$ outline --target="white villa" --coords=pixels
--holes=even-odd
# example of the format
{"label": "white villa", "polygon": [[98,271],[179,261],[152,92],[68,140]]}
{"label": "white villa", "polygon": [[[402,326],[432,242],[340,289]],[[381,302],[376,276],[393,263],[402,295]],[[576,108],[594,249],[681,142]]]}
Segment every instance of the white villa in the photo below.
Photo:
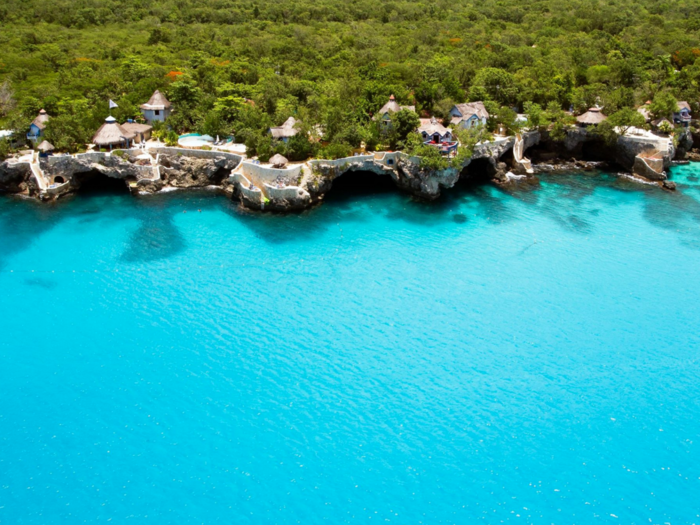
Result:
{"label": "white villa", "polygon": [[452,116],[451,122],[456,126],[467,129],[475,127],[479,125],[486,125],[489,115],[482,101],[474,102],[461,104],[457,104],[452,108],[450,112]]}
{"label": "white villa", "polygon": [[391,114],[405,109],[415,112],[415,106],[401,106],[397,103],[393,94],[389,97],[389,100],[377,113],[373,118],[381,122],[381,129],[387,131],[392,128],[391,118]]}
{"label": "white villa", "polygon": [[440,143],[452,141],[452,134],[450,130],[442,125],[434,116],[430,119],[421,119],[421,126],[417,129],[425,142]]}
{"label": "white villa", "polygon": [[163,94],[158,90],[156,90],[147,103],[141,105],[140,108],[143,115],[149,124],[155,121],[165,121],[171,113],[171,104]]}

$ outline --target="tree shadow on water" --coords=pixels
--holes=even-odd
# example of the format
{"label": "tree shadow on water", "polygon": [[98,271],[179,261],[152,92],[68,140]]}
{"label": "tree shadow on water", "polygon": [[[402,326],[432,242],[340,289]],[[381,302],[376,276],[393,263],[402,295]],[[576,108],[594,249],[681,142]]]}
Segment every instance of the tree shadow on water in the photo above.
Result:
{"label": "tree shadow on water", "polygon": [[211,209],[219,206],[219,199],[207,192],[190,192],[184,193],[175,192],[150,196],[136,201],[137,210],[134,216],[140,220],[139,226],[131,235],[127,246],[119,258],[123,261],[130,263],[137,263],[154,261],[171,257],[185,250],[187,246],[186,240],[174,222],[174,215],[182,213],[196,213],[204,209]]}
{"label": "tree shadow on water", "polygon": [[31,287],[40,288],[47,291],[52,290],[57,287],[57,282],[52,280],[38,277],[34,278],[24,279],[24,284]]}
{"label": "tree shadow on water", "polygon": [[168,258],[186,249],[186,242],[178,229],[173,222],[172,217],[163,216],[157,219],[144,220],[130,238],[128,245],[120,257],[122,261],[131,263],[146,262]]}

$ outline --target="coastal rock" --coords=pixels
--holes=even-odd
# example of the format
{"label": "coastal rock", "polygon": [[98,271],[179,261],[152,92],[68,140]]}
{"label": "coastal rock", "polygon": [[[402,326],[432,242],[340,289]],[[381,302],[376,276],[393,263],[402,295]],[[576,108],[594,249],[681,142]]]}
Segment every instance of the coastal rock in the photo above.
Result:
{"label": "coastal rock", "polygon": [[[49,185],[61,184],[61,191],[50,191],[45,197],[56,198],[63,194],[77,191],[85,181],[96,176],[103,176],[124,181],[127,186],[136,185],[140,179],[153,177],[153,170],[151,166],[143,166],[129,161],[131,157],[127,154],[110,154],[99,152],[91,152],[77,155],[52,156],[41,160],[40,165],[44,176]],[[64,182],[68,183],[63,186]]]}
{"label": "coastal rock", "polygon": [[692,150],[686,154],[686,159],[690,161],[696,162],[700,162],[700,151],[696,149]]}
{"label": "coastal rock", "polygon": [[673,181],[664,180],[661,184],[663,188],[667,190],[674,191],[676,190],[676,185]]}
{"label": "coastal rock", "polygon": [[26,162],[16,162],[9,160],[0,163],[0,192],[13,193],[22,193],[28,191],[28,182],[30,181],[32,173],[30,164]]}
{"label": "coastal rock", "polygon": [[[500,160],[514,147],[515,137],[506,137],[475,146],[473,155],[461,165],[440,170],[421,168],[419,158],[409,156],[403,153],[378,153],[329,161],[319,160],[310,162],[313,175],[306,182],[306,188],[312,197],[313,202],[319,201],[332,185],[333,180],[347,172],[358,171],[366,171],[391,176],[398,187],[420,198],[431,200],[438,198],[443,189],[452,188],[461,177],[472,178],[478,170],[469,170],[470,166],[486,167],[488,179],[506,180],[506,174],[509,168],[508,163]],[[540,139],[539,132],[522,133],[523,151],[538,143]]]}
{"label": "coastal rock", "polygon": [[693,135],[688,129],[679,134],[677,141],[676,151],[675,158],[684,159],[687,155],[692,149],[694,144]]}
{"label": "coastal rock", "polygon": [[158,160],[160,171],[160,176],[164,184],[174,187],[182,188],[201,187],[220,184],[238,164],[235,160],[222,156],[210,158],[200,158],[192,157],[181,154],[160,154]]}
{"label": "coastal rock", "polygon": [[664,160],[661,155],[649,156],[642,154],[635,157],[632,173],[651,181],[662,181],[667,178],[664,169]]}
{"label": "coastal rock", "polygon": [[424,199],[431,200],[438,198],[441,193],[441,188],[452,188],[459,178],[461,170],[452,167],[442,170],[429,170],[420,168],[420,159],[407,157],[400,160],[397,171],[392,175],[398,186],[404,190],[416,196]]}

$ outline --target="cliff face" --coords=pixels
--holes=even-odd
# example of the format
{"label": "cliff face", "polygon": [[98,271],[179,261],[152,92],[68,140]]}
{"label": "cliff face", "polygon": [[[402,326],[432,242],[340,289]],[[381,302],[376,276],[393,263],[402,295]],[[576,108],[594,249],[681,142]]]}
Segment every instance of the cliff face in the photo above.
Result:
{"label": "cliff face", "polygon": [[211,185],[220,185],[223,181],[238,164],[235,160],[224,157],[215,157],[210,159],[198,158],[174,154],[159,154],[158,159],[160,177],[165,185],[180,188],[205,187]]}
{"label": "cliff face", "polygon": [[0,192],[11,193],[22,193],[28,191],[28,186],[32,173],[30,164],[25,162],[17,162],[5,161],[0,164]]}
{"label": "cliff face", "polygon": [[559,164],[582,159],[591,161],[603,161],[650,180],[659,181],[666,179],[665,169],[669,167],[673,159],[683,155],[692,145],[692,138],[689,133],[683,133],[676,141],[677,147],[674,143],[673,137],[653,136],[648,134],[640,136],[630,135],[618,137],[615,144],[607,144],[594,134],[583,128],[576,128],[568,132],[564,140],[555,141],[545,134],[537,150],[532,153],[537,162]]}
{"label": "cliff face", "polygon": [[423,199],[437,199],[444,189],[452,188],[461,178],[484,177],[504,185],[515,179],[508,171],[523,175],[533,172],[528,156],[537,162],[555,161],[555,165],[564,162],[568,166],[589,165],[577,159],[606,160],[649,180],[662,181],[666,179],[665,171],[674,157],[692,147],[692,136],[688,132],[677,139],[677,150],[672,141],[664,137],[620,137],[616,144],[607,145],[583,128],[569,131],[564,141],[554,141],[545,133],[527,132],[518,137],[501,138],[475,146],[472,157],[460,165],[439,170],[421,168],[419,159],[400,152],[383,152],[334,160],[312,160],[305,164],[293,164],[281,170],[250,161],[242,162],[241,156],[222,152],[160,147],[147,150],[121,150],[110,153],[92,152],[71,156],[55,156],[42,159],[40,165],[7,161],[0,164],[0,191],[25,194],[45,199],[54,199],[63,194],[78,191],[83,183],[100,176],[121,180],[133,193],[151,193],[167,188],[195,188],[217,186],[249,208],[282,211],[305,209],[321,201],[332,186],[335,179],[351,172],[369,172],[390,177],[399,188]]}
{"label": "cliff face", "polygon": [[58,177],[68,182],[72,191],[80,189],[81,179],[80,175],[92,172],[96,172],[107,177],[124,180],[136,180],[143,176],[144,170],[142,166],[130,162],[116,155],[85,154],[81,156],[60,156],[47,158],[40,163],[44,175],[50,182],[54,182]]}
{"label": "cliff face", "polygon": [[[401,153],[382,153],[374,155],[366,155],[330,161],[310,161],[314,177],[308,181],[307,188],[315,202],[322,199],[324,194],[330,190],[333,180],[346,173],[356,171],[363,171],[390,176],[398,187],[418,197],[431,200],[439,197],[443,189],[452,188],[461,177],[470,177],[468,166],[476,160],[485,159],[491,167],[491,176],[505,176],[508,166],[499,160],[514,147],[515,137],[508,137],[484,144],[478,144],[474,149],[473,156],[457,167],[451,167],[441,170],[421,169],[420,159]],[[540,136],[537,131],[522,134],[523,146],[525,150],[539,142]]]}
{"label": "cliff face", "polygon": [[119,150],[111,153],[91,152],[75,155],[52,156],[41,160],[39,166],[4,163],[0,166],[0,187],[9,192],[29,191],[30,194],[46,200],[56,198],[64,194],[78,191],[87,180],[102,176],[120,180],[133,192],[156,192],[167,186],[179,188],[201,187],[220,184],[240,162],[241,156],[225,153],[182,150],[175,148],[157,148],[148,153],[138,150]]}

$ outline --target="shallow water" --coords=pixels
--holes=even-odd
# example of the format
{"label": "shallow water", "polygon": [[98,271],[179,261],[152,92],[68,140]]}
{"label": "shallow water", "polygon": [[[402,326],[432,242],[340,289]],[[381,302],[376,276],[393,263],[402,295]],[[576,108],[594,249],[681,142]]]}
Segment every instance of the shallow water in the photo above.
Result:
{"label": "shallow water", "polygon": [[420,203],[381,184],[366,192],[341,178],[324,205],[301,215],[278,216],[240,213],[226,198],[208,193],[177,193],[142,198],[98,193],[49,206],[10,198],[0,198],[0,523],[152,522],[157,523],[580,523],[694,523],[700,513],[700,399],[698,351],[700,344],[700,167],[696,164],[672,169],[679,192],[669,193],[604,174],[552,175],[508,193],[490,186],[456,188],[435,204]]}

